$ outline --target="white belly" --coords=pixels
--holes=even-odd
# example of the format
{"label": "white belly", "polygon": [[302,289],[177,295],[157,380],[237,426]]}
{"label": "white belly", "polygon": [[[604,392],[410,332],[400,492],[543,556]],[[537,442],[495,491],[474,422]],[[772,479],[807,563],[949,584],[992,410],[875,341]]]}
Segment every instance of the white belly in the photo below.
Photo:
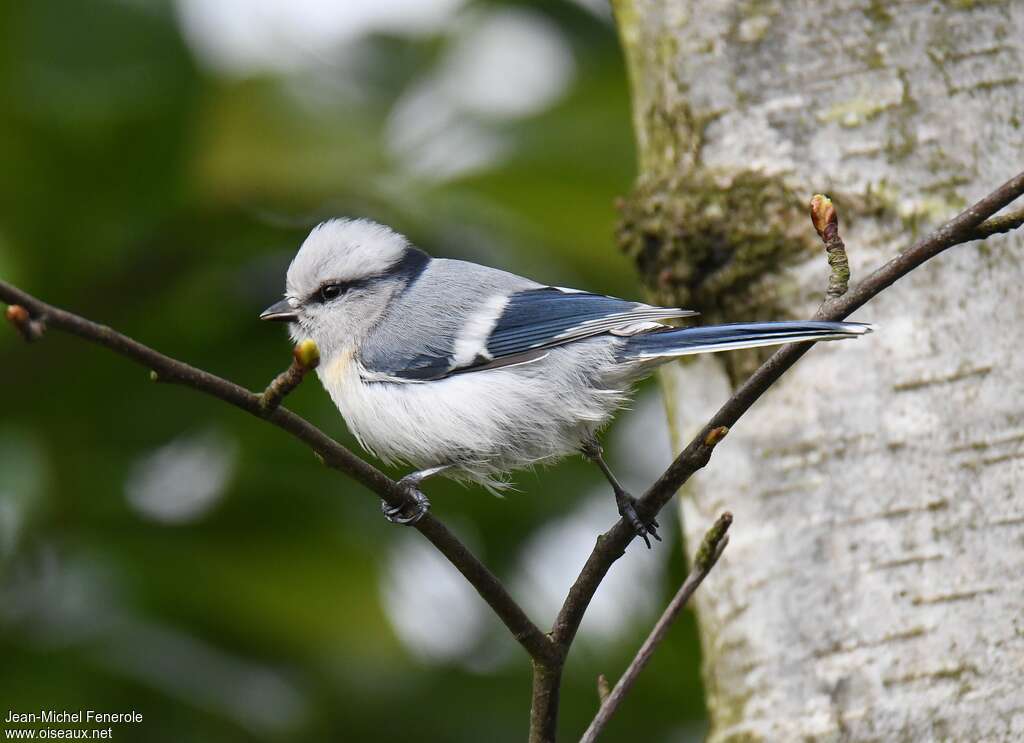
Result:
{"label": "white belly", "polygon": [[592,437],[626,399],[629,383],[613,360],[611,348],[596,344],[581,353],[580,349],[553,349],[547,358],[531,364],[460,374],[431,382],[397,382],[367,381],[365,372],[349,350],[319,367],[321,381],[362,446],[388,463],[406,462],[419,469],[446,463],[457,465],[453,475],[495,486],[503,473],[578,452],[582,443]]}

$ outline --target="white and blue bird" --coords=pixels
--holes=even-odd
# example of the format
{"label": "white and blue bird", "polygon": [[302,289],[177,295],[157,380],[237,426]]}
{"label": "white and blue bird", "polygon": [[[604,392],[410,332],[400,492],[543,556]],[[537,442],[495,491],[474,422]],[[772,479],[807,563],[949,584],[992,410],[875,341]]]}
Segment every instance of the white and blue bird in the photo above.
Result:
{"label": "white and blue bird", "polygon": [[387,464],[409,464],[417,470],[400,481],[412,500],[410,509],[384,508],[390,521],[414,524],[430,506],[419,487],[424,478],[439,474],[501,490],[510,472],[579,453],[598,464],[613,488],[619,512],[642,538],[657,537],[657,522],[642,523],[631,498],[604,463],[597,435],[629,397],[633,385],[666,361],[685,355],[804,341],[840,339],[870,333],[868,324],[814,321],[744,323],[677,329],[664,321],[697,315],[690,310],[654,306],[574,289],[546,285],[514,274],[465,261],[433,258],[388,227],[363,219],[335,219],[318,225],[305,240],[287,271],[285,298],[261,313],[261,319],[290,322],[293,340],[313,339],[320,349],[319,378],[361,446]]}

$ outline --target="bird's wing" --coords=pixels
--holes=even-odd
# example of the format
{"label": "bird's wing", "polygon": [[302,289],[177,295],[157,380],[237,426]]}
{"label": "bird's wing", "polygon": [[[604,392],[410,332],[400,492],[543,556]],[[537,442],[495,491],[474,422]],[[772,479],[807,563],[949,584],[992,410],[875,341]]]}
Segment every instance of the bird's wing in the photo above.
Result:
{"label": "bird's wing", "polygon": [[423,381],[438,379],[454,374],[524,363],[540,358],[546,349],[602,334],[627,335],[663,327],[658,321],[695,315],[694,311],[653,306],[602,295],[555,287],[538,287],[507,293],[497,293],[483,300],[466,315],[462,324],[452,335],[449,343],[420,345],[414,349],[406,345],[402,360],[391,358],[390,368],[379,370],[394,378]]}
{"label": "bird's wing", "polygon": [[482,355],[495,359],[559,345],[591,336],[607,333],[627,335],[649,329],[658,320],[691,316],[698,313],[677,308],[657,307],[607,296],[553,287],[545,287],[511,294],[486,339]]}

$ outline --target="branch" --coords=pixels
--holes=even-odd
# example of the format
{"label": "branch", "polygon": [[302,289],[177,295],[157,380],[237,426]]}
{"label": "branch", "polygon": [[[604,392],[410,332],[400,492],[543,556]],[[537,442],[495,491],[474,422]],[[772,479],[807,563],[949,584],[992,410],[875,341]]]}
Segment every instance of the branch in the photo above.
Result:
{"label": "branch", "polygon": [[[1024,193],[1024,173],[1021,173],[877,269],[843,296],[826,301],[815,315],[816,320],[842,320],[891,285],[931,258],[954,246],[1014,228],[1008,225],[1021,215],[986,220]],[[714,429],[733,426],[755,401],[805,353],[814,343],[784,345],[748,378],[683,450],[638,502],[637,509],[642,520],[654,517],[693,474],[707,464],[715,446],[707,439]],[[627,523],[621,518],[610,530],[601,535],[561,608],[550,636],[562,649],[571,645],[584,614],[598,587],[613,563],[622,556],[635,535]]]}
{"label": "branch", "polygon": [[[262,419],[292,435],[319,455],[325,465],[354,479],[392,506],[400,507],[406,504],[407,495],[395,482],[305,419],[277,404],[298,382],[290,369],[272,383],[264,394],[258,395],[230,381],[167,356],[109,328],[48,304],[0,280],[0,301],[8,303],[7,318],[25,335],[23,328],[34,328],[32,339],[40,337],[44,328],[64,331],[111,350],[150,369],[158,381],[179,384],[209,395]],[[533,623],[499,580],[439,519],[428,513],[415,526],[465,577],[532,657],[546,661],[560,655],[549,638]],[[299,350],[295,364],[313,363],[311,357]]]}
{"label": "branch", "polygon": [[714,567],[728,543],[727,532],[732,522],[732,514],[726,511],[706,533],[694,560],[693,568],[680,588],[661,616],[622,676],[611,691],[604,694],[598,711],[579,743],[594,743],[617,710],[625,696],[631,691],[640,673],[648,664],[657,648],[664,639],[668,631],[692,595]]}

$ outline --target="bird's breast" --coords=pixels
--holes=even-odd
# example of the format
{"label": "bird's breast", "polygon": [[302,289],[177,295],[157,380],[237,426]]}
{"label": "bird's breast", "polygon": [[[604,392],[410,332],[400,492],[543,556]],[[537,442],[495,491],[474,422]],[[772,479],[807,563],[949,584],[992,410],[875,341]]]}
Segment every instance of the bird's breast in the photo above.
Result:
{"label": "bird's breast", "polygon": [[[361,365],[352,350],[346,348],[318,369],[321,382],[345,420],[348,427],[363,447],[385,458],[388,450],[388,423],[394,412],[382,385],[364,381]],[[402,430],[392,427],[395,434],[400,434]]]}
{"label": "bird's breast", "polygon": [[320,375],[323,384],[330,391],[332,387],[343,386],[352,382],[350,378],[350,372],[354,371],[354,365],[353,361],[354,355],[352,350],[346,349],[337,354],[335,358],[328,362],[325,366],[321,368]]}

